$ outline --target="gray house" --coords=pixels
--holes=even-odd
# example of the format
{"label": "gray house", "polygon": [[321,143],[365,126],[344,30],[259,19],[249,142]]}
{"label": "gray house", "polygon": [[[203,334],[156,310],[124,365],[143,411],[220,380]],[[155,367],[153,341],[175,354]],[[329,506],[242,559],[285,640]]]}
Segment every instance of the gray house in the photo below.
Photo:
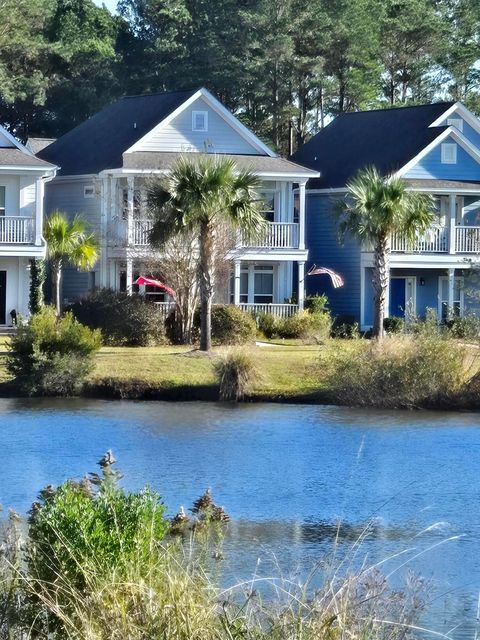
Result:
{"label": "gray house", "polygon": [[[147,237],[151,226],[145,207],[145,182],[150,175],[166,175],[181,154],[216,154],[233,158],[240,169],[250,168],[262,179],[262,194],[266,203],[267,231],[252,244],[239,241],[229,255],[233,264],[230,290],[224,292],[224,298],[246,309],[263,308],[285,316],[304,304],[304,266],[308,256],[305,244],[305,187],[308,179],[318,176],[317,172],[279,157],[251,132],[205,89],[188,91],[125,97],[110,105],[60,138],[39,151],[39,157],[60,167],[57,175],[46,190],[46,214],[58,209],[73,215],[80,212],[100,238],[101,257],[91,274],[70,269],[65,274],[63,296],[67,299],[77,298],[96,286],[131,292],[138,275],[146,275],[153,258]],[[160,302],[168,297],[148,288],[145,294]],[[298,305],[286,303],[297,293]]]}

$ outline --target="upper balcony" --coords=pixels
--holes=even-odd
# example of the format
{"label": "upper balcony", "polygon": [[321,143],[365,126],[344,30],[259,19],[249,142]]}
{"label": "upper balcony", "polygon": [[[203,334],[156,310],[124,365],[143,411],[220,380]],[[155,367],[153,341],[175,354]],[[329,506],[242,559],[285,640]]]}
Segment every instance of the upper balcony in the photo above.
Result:
{"label": "upper balcony", "polygon": [[12,216],[0,216],[0,244],[5,245],[25,245],[34,244],[35,238],[35,223],[34,219],[30,217]]}
{"label": "upper balcony", "polygon": [[392,253],[400,253],[441,254],[475,254],[480,253],[480,226],[461,226],[457,225],[452,228],[445,226],[436,226],[429,229],[425,232],[417,235],[416,239],[412,242],[407,241],[407,239],[399,234],[394,234],[391,239],[391,249]]}

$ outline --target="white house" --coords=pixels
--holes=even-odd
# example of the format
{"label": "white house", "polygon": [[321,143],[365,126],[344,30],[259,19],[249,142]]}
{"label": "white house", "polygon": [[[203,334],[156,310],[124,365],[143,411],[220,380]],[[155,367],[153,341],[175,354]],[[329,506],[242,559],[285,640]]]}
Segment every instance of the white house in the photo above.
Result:
{"label": "white house", "polygon": [[11,324],[11,311],[15,310],[17,314],[28,315],[28,304],[30,277],[29,272],[31,259],[45,257],[46,247],[42,236],[44,185],[55,176],[56,166],[37,157],[17,140],[4,128],[0,126],[0,326]]}
{"label": "white house", "polygon": [[[142,274],[152,256],[147,237],[151,223],[145,214],[145,179],[152,175],[165,175],[181,154],[215,154],[233,158],[239,169],[249,168],[262,178],[262,193],[267,203],[268,230],[252,245],[240,240],[229,256],[234,264],[230,292],[224,291],[224,297],[245,308],[263,305],[278,313],[291,313],[298,305],[285,305],[294,295],[302,307],[304,296],[304,266],[308,253],[305,247],[305,186],[308,179],[318,176],[317,172],[281,158],[248,129],[204,88],[198,90],[125,97],[110,105],[39,152],[40,157],[61,167],[57,176],[48,186],[46,197],[47,213],[55,209],[84,215],[101,240],[101,258],[90,275],[70,270],[65,276],[63,295],[69,299],[76,298],[95,286],[131,291],[136,277]],[[146,294],[161,300],[164,295],[147,288]]]}

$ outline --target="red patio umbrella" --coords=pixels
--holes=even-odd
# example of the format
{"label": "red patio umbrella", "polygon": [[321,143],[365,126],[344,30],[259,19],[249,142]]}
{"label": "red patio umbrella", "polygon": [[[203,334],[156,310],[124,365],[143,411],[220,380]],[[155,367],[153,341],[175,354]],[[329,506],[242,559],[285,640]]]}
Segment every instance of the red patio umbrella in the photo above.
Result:
{"label": "red patio umbrella", "polygon": [[150,278],[145,277],[140,275],[134,283],[134,284],[139,285],[148,285],[156,287],[161,289],[165,291],[165,292],[175,298],[175,292],[172,288],[165,284],[157,280]]}

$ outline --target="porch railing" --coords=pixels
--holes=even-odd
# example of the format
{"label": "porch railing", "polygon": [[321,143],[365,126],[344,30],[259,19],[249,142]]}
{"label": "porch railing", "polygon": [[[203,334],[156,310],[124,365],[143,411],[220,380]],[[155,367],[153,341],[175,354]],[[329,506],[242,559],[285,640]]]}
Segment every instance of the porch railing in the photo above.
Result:
{"label": "porch railing", "polygon": [[295,249],[299,247],[299,224],[286,222],[274,222],[268,224],[259,236],[251,239],[240,237],[240,247],[265,248],[276,248]]}
{"label": "porch railing", "polygon": [[286,318],[291,316],[298,312],[298,304],[270,304],[266,303],[262,304],[248,303],[240,303],[238,306],[244,311],[256,314],[261,313],[267,313],[282,318]]}
{"label": "porch railing", "polygon": [[170,301],[168,302],[156,302],[154,303],[156,308],[158,312],[161,316],[164,322],[175,307],[175,303],[174,301]]}
{"label": "porch railing", "polygon": [[32,244],[34,240],[34,218],[22,217],[0,216],[0,244]]}
{"label": "porch railing", "polygon": [[393,234],[391,240],[391,251],[405,253],[413,252],[430,253],[447,253],[449,249],[448,244],[448,227],[439,226],[430,228],[422,234],[418,234],[416,238],[413,242],[408,240],[402,234]]}
{"label": "porch railing", "polygon": [[457,226],[455,230],[455,244],[456,252],[461,253],[480,253],[480,226]]}

